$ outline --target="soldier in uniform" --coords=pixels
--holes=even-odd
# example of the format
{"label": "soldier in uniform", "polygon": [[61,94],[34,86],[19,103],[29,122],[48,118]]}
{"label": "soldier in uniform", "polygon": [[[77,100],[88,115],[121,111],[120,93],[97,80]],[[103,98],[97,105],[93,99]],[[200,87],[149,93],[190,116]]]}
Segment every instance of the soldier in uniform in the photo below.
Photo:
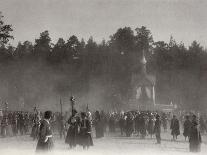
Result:
{"label": "soldier in uniform", "polygon": [[52,136],[52,132],[50,122],[52,116],[52,112],[50,111],[46,111],[44,115],[44,118],[41,122],[39,133],[39,137],[36,149],[37,152],[48,151],[52,150],[54,143],[53,145]]}

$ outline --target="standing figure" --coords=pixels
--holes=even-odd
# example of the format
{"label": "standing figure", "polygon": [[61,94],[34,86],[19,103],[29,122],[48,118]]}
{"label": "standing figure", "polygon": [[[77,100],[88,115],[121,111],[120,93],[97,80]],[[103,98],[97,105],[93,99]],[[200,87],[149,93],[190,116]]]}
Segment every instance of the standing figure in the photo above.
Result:
{"label": "standing figure", "polygon": [[44,115],[44,119],[41,122],[40,128],[39,131],[39,137],[36,149],[37,152],[42,152],[42,151],[44,152],[51,151],[53,147],[54,143],[53,145],[52,136],[52,132],[50,122],[52,116],[52,112],[50,111],[46,111]]}
{"label": "standing figure", "polygon": [[23,112],[22,111],[19,115],[18,123],[19,127],[20,134],[23,135],[24,135],[25,128],[24,130],[25,126],[25,120]]}
{"label": "standing figure", "polygon": [[125,120],[123,112],[120,116],[119,121],[119,125],[121,133],[122,137],[123,136],[125,125]]}
{"label": "standing figure", "polygon": [[204,134],[206,130],[206,126],[203,116],[200,116],[199,122],[200,126],[200,130],[201,134]]}
{"label": "standing figure", "polygon": [[190,129],[192,124],[189,118],[189,116],[184,117],[187,119],[185,120],[183,126],[184,130],[183,134],[185,138],[186,141],[187,136],[189,139]]}
{"label": "standing figure", "polygon": [[140,117],[140,123],[139,121],[140,125],[139,123],[140,127],[140,131],[141,137],[143,140],[146,136],[146,124],[144,114],[143,112]]}
{"label": "standing figure", "polygon": [[131,112],[128,112],[127,115],[125,128],[126,136],[129,137],[131,136],[133,132],[133,126],[134,128],[133,124],[134,126],[133,122],[134,124],[133,117],[133,116]]}
{"label": "standing figure", "polygon": [[68,122],[69,126],[66,137],[65,142],[67,144],[69,144],[70,149],[75,148],[78,143],[78,139],[79,127],[79,123],[77,119],[77,111],[75,110],[73,110],[72,115],[69,119]]}
{"label": "standing figure", "polygon": [[58,113],[57,120],[56,119],[57,123],[57,127],[60,138],[61,140],[63,135],[65,139],[64,125],[64,118],[61,113]]}
{"label": "standing figure", "polygon": [[12,120],[12,131],[14,136],[16,136],[18,134],[17,125],[17,114],[15,113],[13,113]]}
{"label": "standing figure", "polygon": [[1,122],[1,133],[2,137],[5,137],[9,134],[7,133],[8,131],[7,132],[8,126],[8,118],[6,114],[5,113]]}
{"label": "standing figure", "polygon": [[106,132],[107,126],[107,117],[104,111],[102,110],[100,114],[101,118],[102,125],[103,129],[103,136]]}
{"label": "standing figure", "polygon": [[191,129],[190,127],[189,142],[189,146],[190,152],[200,152],[201,142],[202,142],[201,137],[201,136],[200,132],[198,128],[198,124],[196,118],[195,114],[194,116],[193,114]]}
{"label": "standing figure", "polygon": [[175,117],[177,116],[173,115],[173,119],[171,121],[171,127],[170,125],[171,133],[172,137],[173,135],[173,140],[176,140],[178,135],[180,135],[180,131],[179,120]]}
{"label": "standing figure", "polygon": [[91,133],[92,129],[91,131],[91,122],[87,117],[85,112],[82,112],[81,115],[80,131],[79,135],[80,137],[80,145],[84,146],[83,147],[83,149],[87,149],[91,146],[93,146],[93,143]]}
{"label": "standing figure", "polygon": [[138,136],[139,134],[139,115],[138,111],[135,115],[134,121],[135,125],[135,131]]}
{"label": "standing figure", "polygon": [[109,132],[114,133],[116,129],[115,128],[115,118],[114,113],[112,113],[109,118]]}
{"label": "standing figure", "polygon": [[29,130],[29,114],[26,112],[24,115],[24,133],[27,134]]}
{"label": "standing figure", "polygon": [[167,132],[167,125],[168,119],[166,114],[164,112],[162,115],[162,121],[161,119],[163,127],[164,128],[164,132]]}
{"label": "standing figure", "polygon": [[156,118],[156,119],[154,127],[154,132],[156,137],[157,143],[158,144],[162,143],[161,142],[161,134],[160,136],[161,132],[161,122],[160,117],[157,113]]}
{"label": "standing figure", "polygon": [[154,122],[152,113],[149,117],[149,120],[147,125],[147,129],[148,133],[152,139],[152,137],[154,129]]}
{"label": "standing figure", "polygon": [[93,124],[94,122],[96,134],[96,138],[100,138],[104,137],[104,133],[103,122],[101,119],[101,116],[98,110],[97,112],[96,110],[95,114],[95,118]]}
{"label": "standing figure", "polygon": [[0,125],[1,123],[1,122],[3,118],[3,112],[1,108],[0,111]]}
{"label": "standing figure", "polygon": [[33,115],[33,121],[32,119],[33,124],[32,128],[31,135],[30,135],[33,139],[34,140],[38,139],[38,136],[40,124],[41,119],[40,112],[36,111],[38,112]]}

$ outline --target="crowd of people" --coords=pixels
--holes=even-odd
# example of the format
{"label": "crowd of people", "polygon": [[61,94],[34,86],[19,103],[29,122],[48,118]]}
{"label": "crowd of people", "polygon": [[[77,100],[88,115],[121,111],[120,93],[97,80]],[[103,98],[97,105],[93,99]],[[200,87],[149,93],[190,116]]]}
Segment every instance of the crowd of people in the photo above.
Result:
{"label": "crowd of people", "polygon": [[15,111],[15,112],[4,111],[0,110],[1,137],[23,135],[27,134],[31,136],[33,140],[38,140],[37,150],[49,150],[53,148],[52,133],[58,133],[59,137],[64,139],[66,144],[72,149],[79,145],[86,149],[93,145],[93,141],[92,137],[100,138],[106,136],[110,136],[118,133],[122,136],[130,137],[135,136],[144,139],[148,136],[152,139],[155,135],[157,145],[161,143],[161,131],[166,132],[170,129],[172,137],[172,141],[176,141],[178,137],[182,133],[185,139],[189,141],[189,147],[191,152],[199,152],[201,143],[202,142],[201,135],[207,132],[207,117],[204,115],[197,114],[186,112],[174,114],[170,113],[146,111],[139,111],[115,112],[107,113],[103,111],[96,111],[92,113],[87,110],[87,112],[77,112],[74,108],[70,117],[67,113],[63,115],[62,113],[58,112],[53,113],[49,111],[43,113],[36,110],[32,112]]}

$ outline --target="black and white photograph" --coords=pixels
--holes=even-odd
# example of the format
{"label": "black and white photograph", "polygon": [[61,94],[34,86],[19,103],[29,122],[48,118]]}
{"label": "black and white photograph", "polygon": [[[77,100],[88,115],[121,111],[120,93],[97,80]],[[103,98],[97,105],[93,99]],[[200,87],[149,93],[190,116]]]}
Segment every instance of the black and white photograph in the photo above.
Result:
{"label": "black and white photograph", "polygon": [[0,0],[0,155],[43,155],[47,154],[54,155],[189,155],[194,154],[205,155],[207,151],[207,8],[207,0]]}

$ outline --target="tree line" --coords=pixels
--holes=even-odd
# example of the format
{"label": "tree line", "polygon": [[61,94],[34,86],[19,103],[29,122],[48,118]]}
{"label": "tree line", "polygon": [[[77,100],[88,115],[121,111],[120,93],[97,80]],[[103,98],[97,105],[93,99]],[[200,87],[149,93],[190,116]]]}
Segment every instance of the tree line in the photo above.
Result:
{"label": "tree line", "polygon": [[[205,105],[207,98],[207,52],[197,41],[193,41],[191,45],[187,47],[182,43],[177,43],[171,36],[168,42],[160,41],[154,42],[152,33],[147,27],[143,26],[139,27],[134,30],[129,27],[119,28],[115,33],[111,35],[109,40],[104,40],[99,44],[91,37],[86,41],[83,39],[79,39],[74,34],[66,40],[60,37],[54,45],[47,30],[41,33],[34,43],[29,41],[21,42],[15,47],[7,44],[9,40],[14,37],[10,34],[13,30],[11,25],[6,25],[1,15],[0,22],[0,75],[1,83],[0,93],[2,98],[16,104],[19,104],[19,97],[24,98],[24,102],[26,102],[28,107],[41,102],[52,96],[66,96],[70,94],[82,97],[83,102],[98,102],[103,108],[106,104],[111,105],[115,108],[127,103],[132,96],[132,87],[131,82],[133,73],[140,74],[141,65],[140,60],[144,49],[147,61],[147,72],[156,76],[156,102],[163,104],[175,103],[181,108],[198,109],[202,109]],[[97,96],[98,100],[92,100],[90,99]]]}

